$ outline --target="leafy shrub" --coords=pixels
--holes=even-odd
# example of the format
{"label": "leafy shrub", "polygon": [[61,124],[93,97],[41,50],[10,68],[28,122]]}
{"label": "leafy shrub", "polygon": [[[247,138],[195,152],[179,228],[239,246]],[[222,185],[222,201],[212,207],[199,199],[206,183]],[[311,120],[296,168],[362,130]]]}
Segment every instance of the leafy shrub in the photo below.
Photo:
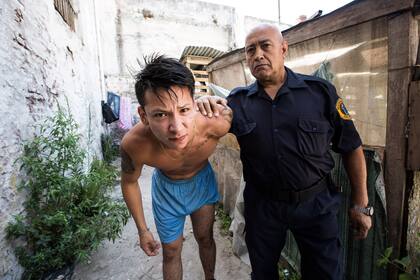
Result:
{"label": "leafy shrub", "polygon": [[402,271],[398,276],[398,280],[416,280],[420,279],[420,269],[417,264],[413,264],[409,256],[406,256],[400,259],[392,259],[391,256],[393,251],[393,247],[387,247],[382,256],[377,261],[377,265],[380,267],[386,268],[387,264],[395,267]]}
{"label": "leafy shrub", "polygon": [[102,161],[94,159],[86,171],[84,164],[86,153],[80,147],[79,141],[80,136],[77,132],[77,125],[69,112],[65,112],[59,108],[58,112],[43,124],[38,126],[39,134],[25,144],[23,154],[20,158],[21,168],[25,174],[19,189],[27,192],[27,198],[24,205],[24,214],[15,216],[14,221],[10,222],[6,229],[7,237],[12,240],[16,239],[21,240],[24,245],[16,246],[15,253],[21,265],[25,268],[24,279],[37,279],[44,278],[49,272],[63,268],[76,262],[88,260],[89,254],[99,246],[101,241],[105,239],[115,240],[120,234],[129,217],[128,211],[123,203],[111,199],[110,194],[113,188],[117,174],[116,169]]}
{"label": "leafy shrub", "polygon": [[102,134],[101,137],[101,144],[104,162],[110,163],[117,158],[119,154],[119,150],[118,146],[113,143],[112,135],[108,134]]}
{"label": "leafy shrub", "polygon": [[299,272],[295,268],[287,259],[282,256],[281,256],[279,261],[278,264],[278,268],[279,280],[301,280],[301,277]]}

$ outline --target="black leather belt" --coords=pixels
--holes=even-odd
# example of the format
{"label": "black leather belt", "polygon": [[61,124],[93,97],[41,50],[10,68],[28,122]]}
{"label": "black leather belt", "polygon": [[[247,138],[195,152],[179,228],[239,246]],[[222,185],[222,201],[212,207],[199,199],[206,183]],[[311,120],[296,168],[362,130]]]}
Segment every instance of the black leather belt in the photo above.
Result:
{"label": "black leather belt", "polygon": [[310,187],[302,190],[297,191],[293,190],[274,190],[270,191],[270,198],[274,200],[287,202],[288,203],[297,203],[306,201],[312,198],[317,194],[325,190],[332,182],[331,177],[332,176],[328,175],[323,178],[314,184]]}

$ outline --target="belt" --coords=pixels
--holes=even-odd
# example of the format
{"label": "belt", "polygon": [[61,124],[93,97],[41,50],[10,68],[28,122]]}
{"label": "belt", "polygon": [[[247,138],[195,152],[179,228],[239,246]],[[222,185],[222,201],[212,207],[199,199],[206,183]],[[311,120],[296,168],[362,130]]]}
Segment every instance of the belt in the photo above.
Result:
{"label": "belt", "polygon": [[270,198],[277,201],[281,201],[289,203],[295,203],[304,202],[312,198],[317,194],[321,192],[327,188],[331,184],[332,180],[330,174],[329,174],[308,188],[301,190],[296,191],[294,190],[274,190],[270,191]]}

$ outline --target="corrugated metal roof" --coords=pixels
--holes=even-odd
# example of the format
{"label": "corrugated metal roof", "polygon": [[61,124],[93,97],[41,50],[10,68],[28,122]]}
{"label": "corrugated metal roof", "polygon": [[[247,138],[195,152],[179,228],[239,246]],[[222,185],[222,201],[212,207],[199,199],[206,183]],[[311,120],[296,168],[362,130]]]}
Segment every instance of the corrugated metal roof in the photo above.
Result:
{"label": "corrugated metal roof", "polygon": [[209,47],[199,46],[186,46],[181,56],[180,60],[182,61],[185,57],[189,55],[196,56],[201,56],[205,57],[216,58],[222,56],[225,52]]}
{"label": "corrugated metal roof", "polygon": [[[246,48],[242,47],[231,51],[230,52],[226,52],[222,55],[217,57],[217,58],[212,60],[208,65],[209,66],[218,61],[223,59],[223,58],[231,56],[237,53],[244,53],[245,49]],[[245,53],[243,59],[245,60]]]}

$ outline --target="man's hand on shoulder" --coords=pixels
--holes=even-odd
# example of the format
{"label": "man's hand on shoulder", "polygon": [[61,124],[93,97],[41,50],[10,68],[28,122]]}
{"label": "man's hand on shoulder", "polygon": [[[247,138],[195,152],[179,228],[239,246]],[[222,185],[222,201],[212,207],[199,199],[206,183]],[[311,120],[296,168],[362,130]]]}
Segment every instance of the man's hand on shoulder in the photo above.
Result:
{"label": "man's hand on shoulder", "polygon": [[216,115],[213,117],[203,116],[205,131],[207,131],[208,135],[218,138],[219,138],[227,134],[230,128],[232,120],[232,110],[226,105],[215,104],[215,109],[219,112],[217,117]]}
{"label": "man's hand on shoulder", "polygon": [[225,104],[216,104],[215,108],[216,108],[219,113],[217,116],[215,114],[215,117],[220,117],[219,116],[222,118],[226,121],[230,123],[232,122],[233,113],[231,108]]}
{"label": "man's hand on shoulder", "polygon": [[[195,101],[196,103],[196,110],[200,112],[203,115],[211,118],[214,114],[215,117],[219,116],[219,114],[223,113],[219,110],[227,106],[227,99],[216,96],[210,96],[206,95],[199,98]],[[217,105],[222,105],[222,107],[221,107]]]}

